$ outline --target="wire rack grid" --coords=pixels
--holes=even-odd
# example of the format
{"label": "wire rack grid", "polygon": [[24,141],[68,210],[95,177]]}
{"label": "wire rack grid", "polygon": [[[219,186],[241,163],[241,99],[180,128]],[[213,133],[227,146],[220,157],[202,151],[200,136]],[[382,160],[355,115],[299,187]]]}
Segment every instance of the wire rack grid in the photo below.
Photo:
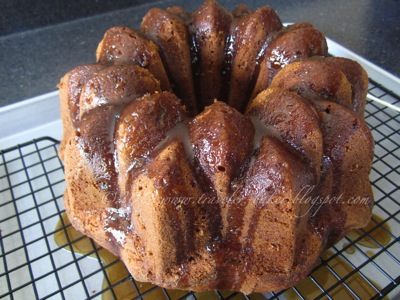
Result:
{"label": "wire rack grid", "polygon": [[[366,120],[372,130],[376,145],[371,180],[376,201],[371,222],[366,229],[354,231],[322,255],[319,263],[310,275],[293,288],[273,293],[246,295],[223,291],[200,293],[167,290],[145,283],[136,282],[129,274],[120,261],[101,248],[88,238],[81,235],[72,228],[64,214],[63,194],[65,186],[63,167],[57,155],[59,142],[50,138],[42,138],[0,151],[0,298],[9,299],[190,299],[342,299],[390,298],[400,296],[400,191],[398,187],[400,180],[400,113],[378,103],[368,101],[366,109]],[[399,107],[400,98],[370,81],[369,94]]]}

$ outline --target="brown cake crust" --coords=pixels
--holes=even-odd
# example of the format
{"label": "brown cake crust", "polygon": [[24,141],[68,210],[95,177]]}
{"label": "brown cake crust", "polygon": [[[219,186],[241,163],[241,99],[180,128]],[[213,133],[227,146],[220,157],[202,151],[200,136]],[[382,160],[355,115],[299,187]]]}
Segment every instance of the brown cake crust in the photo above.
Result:
{"label": "brown cake crust", "polygon": [[105,34],[96,51],[96,58],[99,63],[115,62],[124,63],[132,63],[140,66],[150,71],[151,74],[159,80],[162,90],[171,91],[170,83],[163,64],[159,54],[158,48],[153,42],[149,40],[140,32],[127,27],[118,26],[109,29]]}
{"label": "brown cake crust", "polygon": [[366,103],[366,98],[368,90],[368,76],[365,70],[357,62],[339,57],[328,57],[322,61],[330,65],[335,66],[341,70],[345,75],[352,87],[352,105],[351,109],[356,112],[359,117],[364,118],[364,111]]}
{"label": "brown cake crust", "polygon": [[[189,132],[194,154],[194,165],[198,171],[210,184],[211,188],[218,198],[224,199],[231,194],[230,182],[234,178],[240,175],[240,168],[252,153],[253,149],[253,139],[255,130],[249,118],[243,115],[223,102],[216,102],[208,107],[191,122],[189,126]],[[237,145],[242,145],[237,151],[233,152],[230,150]]]}
{"label": "brown cake crust", "polygon": [[315,175],[320,179],[320,171],[323,159],[323,135],[320,128],[320,119],[314,107],[309,105],[309,102],[302,97],[288,90],[273,88],[272,87],[260,93],[251,103],[246,113],[250,116],[254,116],[264,125],[270,130],[272,134],[285,143],[294,151],[301,155],[305,161],[309,162],[315,169]]}
{"label": "brown cake crust", "polygon": [[326,56],[328,52],[326,40],[322,33],[317,30],[309,23],[299,23],[287,27],[279,31],[277,35],[269,45],[263,54],[264,58],[260,63],[260,68],[255,87],[253,91],[252,98],[256,98],[257,94],[266,89],[270,84],[273,78],[279,70],[288,64],[306,57],[317,56]]}
{"label": "brown cake crust", "polygon": [[159,81],[154,78],[147,70],[131,64],[115,64],[105,67],[89,79],[82,88],[79,104],[79,116],[81,119],[84,114],[97,107],[107,105],[115,105],[115,106],[131,102],[149,92],[161,91]]}
{"label": "brown cake crust", "polygon": [[207,106],[213,103],[215,99],[221,99],[224,90],[222,75],[225,59],[225,51],[227,40],[230,30],[230,26],[233,18],[232,14],[219,5],[215,1],[207,0],[192,14],[193,18],[194,36],[196,50],[198,55],[202,59],[196,63],[197,70],[195,74],[195,82],[198,82],[197,92],[198,100],[203,106]]}
{"label": "brown cake crust", "polygon": [[141,29],[154,40],[155,43],[160,47],[166,70],[170,78],[176,94],[182,98],[188,110],[192,115],[198,112],[192,76],[191,55],[189,44],[190,40],[188,29],[182,19],[166,11],[156,8],[150,10],[144,17],[141,25]]}
{"label": "brown cake crust", "polygon": [[246,293],[280,290],[296,284],[310,272],[322,251],[336,242],[352,229],[365,226],[370,219],[373,197],[369,177],[373,156],[373,138],[363,118],[368,80],[366,73],[358,63],[344,58],[327,58],[326,40],[309,22],[283,27],[275,11],[267,6],[252,11],[244,4],[228,12],[213,0],[208,0],[191,14],[178,6],[163,10],[155,8],[146,13],[139,31],[124,27],[114,27],[107,31],[96,52],[97,63],[77,67],[65,75],[59,83],[64,134],[59,155],[65,165],[66,189],[64,199],[66,211],[73,226],[122,259],[135,280],[148,281],[166,288],[202,291],[218,289],[240,291]]}
{"label": "brown cake crust", "polygon": [[324,247],[330,247],[344,236],[350,228],[360,228],[366,226],[369,220],[368,216],[371,212],[373,201],[373,196],[369,178],[370,170],[372,166],[374,142],[370,131],[365,122],[354,113],[345,107],[328,101],[317,101],[315,105],[321,119],[321,130],[323,134],[325,147],[324,156],[330,159],[324,159],[323,177],[318,189],[320,195],[334,199],[329,205],[324,204],[321,209],[311,221],[320,235],[325,237]]}
{"label": "brown cake crust", "polygon": [[[232,48],[232,60],[230,74],[230,87],[227,103],[236,109],[243,110],[246,106],[246,100],[251,92],[250,88],[252,77],[254,73],[257,59],[269,35],[274,32],[282,28],[282,24],[279,18],[273,8],[268,6],[264,6],[249,14],[245,15],[237,20],[236,25],[231,36],[229,48]],[[247,46],[251,43],[251,47]]]}
{"label": "brown cake crust", "polygon": [[297,93],[307,99],[326,99],[341,104],[350,108],[352,107],[352,91],[351,86],[343,72],[338,68],[320,62],[317,60],[312,59],[308,60],[304,60],[292,63],[285,67],[285,72],[279,72],[274,78],[271,84],[271,87],[284,88]]}
{"label": "brown cake crust", "polygon": [[90,64],[76,67],[65,75],[61,80],[58,86],[60,93],[60,106],[61,118],[63,126],[63,136],[60,147],[59,156],[62,158],[64,154],[65,144],[68,140],[69,136],[74,132],[75,128],[74,123],[75,125],[79,118],[79,107],[80,95],[83,87],[90,77],[104,67],[98,64]]}

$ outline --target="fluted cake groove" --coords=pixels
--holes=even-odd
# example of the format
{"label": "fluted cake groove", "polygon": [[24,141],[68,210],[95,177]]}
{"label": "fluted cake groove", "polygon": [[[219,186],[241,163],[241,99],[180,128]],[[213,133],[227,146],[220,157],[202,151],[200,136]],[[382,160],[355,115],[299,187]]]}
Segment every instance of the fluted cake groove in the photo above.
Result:
{"label": "fluted cake groove", "polygon": [[312,270],[321,252],[334,244],[351,230],[365,226],[369,221],[373,204],[373,196],[369,179],[374,147],[371,133],[363,118],[368,84],[367,74],[357,62],[344,58],[329,57],[325,37],[309,23],[299,23],[284,27],[273,8],[265,6],[252,11],[245,5],[239,5],[230,13],[213,0],[207,0],[191,14],[177,5],[166,10],[154,8],[145,15],[139,29],[118,26],[107,30],[96,51],[96,63],[79,66],[67,73],[60,81],[61,112],[64,134],[59,153],[65,165],[66,188],[64,199],[66,211],[73,226],[119,257],[136,280],[150,282],[168,288],[201,291],[220,289],[248,293],[280,290],[296,284]]}

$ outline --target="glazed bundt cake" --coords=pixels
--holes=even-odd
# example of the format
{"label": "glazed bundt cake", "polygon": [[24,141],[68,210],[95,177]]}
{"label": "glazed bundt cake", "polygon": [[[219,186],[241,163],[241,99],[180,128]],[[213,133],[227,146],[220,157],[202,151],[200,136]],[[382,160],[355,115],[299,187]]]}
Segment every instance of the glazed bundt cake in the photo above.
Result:
{"label": "glazed bundt cake", "polygon": [[167,288],[201,291],[220,289],[246,292],[279,290],[294,285],[311,271],[322,251],[335,243],[352,229],[365,226],[369,221],[373,200],[369,177],[373,155],[373,138],[363,118],[367,87],[367,75],[359,64],[348,59],[328,57],[325,37],[308,22],[284,27],[274,10],[267,6],[251,11],[242,4],[230,12],[212,0],[206,0],[195,12],[189,13],[182,8],[152,9],[146,14],[140,28],[114,27],[107,31],[97,50],[97,63],[77,67],[65,75],[59,84],[64,135],[59,154],[65,165],[66,189],[64,201],[67,214],[73,226],[122,259],[135,280],[153,282]]}

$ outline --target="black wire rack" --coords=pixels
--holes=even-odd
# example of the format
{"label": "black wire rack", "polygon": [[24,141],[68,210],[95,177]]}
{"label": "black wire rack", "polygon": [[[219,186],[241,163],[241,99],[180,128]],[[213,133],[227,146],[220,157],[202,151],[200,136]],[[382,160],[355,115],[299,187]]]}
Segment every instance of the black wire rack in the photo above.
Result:
{"label": "black wire rack", "polygon": [[[375,299],[400,297],[400,190],[398,186],[400,182],[400,114],[394,110],[375,102],[368,101],[366,109],[366,120],[372,130],[376,145],[371,180],[376,201],[371,222],[367,228],[352,232],[333,247],[323,253],[318,264],[310,275],[293,288],[275,293],[244,295],[239,293],[220,291],[205,293],[166,290],[149,284],[136,282],[128,273],[122,263],[88,238],[81,235],[72,228],[64,214],[63,194],[65,186],[63,167],[57,155],[59,142],[50,138],[42,138],[0,151],[0,298],[11,299],[281,299]],[[400,98],[370,81],[369,93],[389,103],[399,106]]]}

